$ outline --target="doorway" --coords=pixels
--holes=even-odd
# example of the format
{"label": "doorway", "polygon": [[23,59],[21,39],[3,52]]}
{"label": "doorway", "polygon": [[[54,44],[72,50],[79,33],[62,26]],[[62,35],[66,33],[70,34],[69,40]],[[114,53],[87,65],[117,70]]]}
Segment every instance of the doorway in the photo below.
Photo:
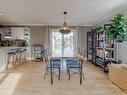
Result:
{"label": "doorway", "polygon": [[73,48],[74,44],[73,46],[73,30],[72,32],[68,34],[64,34],[64,35],[60,33],[58,29],[52,29],[52,55],[55,56],[65,57],[69,57],[73,56],[74,53]]}

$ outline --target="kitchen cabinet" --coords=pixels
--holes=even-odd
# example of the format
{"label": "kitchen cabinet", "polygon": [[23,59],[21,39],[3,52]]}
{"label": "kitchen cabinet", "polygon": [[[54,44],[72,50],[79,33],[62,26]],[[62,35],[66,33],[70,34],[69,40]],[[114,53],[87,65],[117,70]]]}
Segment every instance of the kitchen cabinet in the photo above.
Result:
{"label": "kitchen cabinet", "polygon": [[4,70],[6,66],[7,61],[6,56],[5,49],[1,48],[0,49],[0,71]]}
{"label": "kitchen cabinet", "polygon": [[1,29],[0,27],[1,40],[10,39],[24,39],[25,37],[25,28],[23,27],[2,27]]}
{"label": "kitchen cabinet", "polygon": [[[20,48],[21,49],[27,49],[27,47],[0,47],[0,71],[2,71],[6,69],[7,64],[8,52],[11,52],[16,50]],[[27,55],[26,56],[27,58]]]}
{"label": "kitchen cabinet", "polygon": [[23,27],[12,27],[11,30],[11,35],[12,39],[24,39],[24,32],[25,32]]}

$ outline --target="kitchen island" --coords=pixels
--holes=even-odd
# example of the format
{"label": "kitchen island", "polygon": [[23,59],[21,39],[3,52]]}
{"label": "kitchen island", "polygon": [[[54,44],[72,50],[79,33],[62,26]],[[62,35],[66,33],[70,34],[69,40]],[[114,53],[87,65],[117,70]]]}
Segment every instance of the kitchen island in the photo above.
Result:
{"label": "kitchen island", "polygon": [[17,49],[24,49],[28,47],[0,47],[0,71],[5,70],[6,69],[7,63],[8,53],[11,52],[15,51]]}

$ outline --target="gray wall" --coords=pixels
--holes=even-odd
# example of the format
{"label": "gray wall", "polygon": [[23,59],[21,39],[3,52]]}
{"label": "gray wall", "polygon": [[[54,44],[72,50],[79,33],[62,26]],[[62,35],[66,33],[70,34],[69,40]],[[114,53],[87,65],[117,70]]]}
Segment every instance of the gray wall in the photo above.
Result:
{"label": "gray wall", "polygon": [[93,28],[94,27],[83,26],[85,27],[80,27],[80,29],[79,34],[80,32],[79,36],[78,40],[80,40],[78,42],[80,47],[85,49],[84,50],[86,53],[87,47],[87,32],[92,30]]}
{"label": "gray wall", "polygon": [[29,26],[30,29],[31,34],[30,32],[31,35],[31,44],[36,43],[40,44],[44,44],[45,42],[45,27],[41,26],[31,26],[30,28]]}
{"label": "gray wall", "polygon": [[[29,26],[31,33],[30,32],[31,36],[31,44],[36,43],[45,45],[43,44],[45,44],[45,40],[46,36],[45,38],[46,27],[44,26],[31,26],[30,28]],[[90,32],[93,27],[89,26],[81,26],[79,32],[80,30],[80,37],[78,38],[81,38],[76,40],[79,40],[80,45],[79,46],[80,48],[84,48],[84,51],[88,50],[87,49],[87,33],[89,30]],[[60,27],[53,27],[52,25],[51,29],[57,29]],[[77,28],[75,27],[74,27],[75,29]]]}
{"label": "gray wall", "polygon": [[[126,56],[127,52],[127,42],[125,42],[118,44],[117,49],[118,47],[118,50],[117,55],[119,60],[122,60],[123,63],[127,63],[127,54]],[[112,16],[106,19],[94,26],[94,27],[101,26],[103,27],[105,23],[106,24],[110,23],[109,20],[113,18],[113,17],[116,13],[115,12]],[[127,18],[127,9],[125,9],[119,12],[117,13],[123,13]]]}

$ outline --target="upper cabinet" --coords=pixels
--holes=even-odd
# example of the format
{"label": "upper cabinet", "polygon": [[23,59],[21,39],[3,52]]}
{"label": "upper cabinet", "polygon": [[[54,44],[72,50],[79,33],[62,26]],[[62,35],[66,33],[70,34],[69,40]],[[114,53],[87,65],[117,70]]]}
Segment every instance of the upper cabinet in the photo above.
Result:
{"label": "upper cabinet", "polygon": [[0,30],[0,32],[2,36],[2,40],[5,39],[11,39],[12,38],[11,35],[11,27],[2,27]]}
{"label": "upper cabinet", "polygon": [[24,28],[20,27],[12,27],[11,30],[11,35],[12,39],[24,39],[24,31],[25,33]]}
{"label": "upper cabinet", "polygon": [[30,29],[29,28],[21,27],[1,27],[0,30],[0,47],[3,46],[1,47],[12,46],[29,46],[29,48],[31,44],[30,37]]}
{"label": "upper cabinet", "polygon": [[8,39],[20,39],[27,40],[31,38],[29,38],[30,36],[30,30],[28,31],[29,30],[26,31],[25,27],[3,27],[1,28],[0,29],[0,38],[1,40]]}

